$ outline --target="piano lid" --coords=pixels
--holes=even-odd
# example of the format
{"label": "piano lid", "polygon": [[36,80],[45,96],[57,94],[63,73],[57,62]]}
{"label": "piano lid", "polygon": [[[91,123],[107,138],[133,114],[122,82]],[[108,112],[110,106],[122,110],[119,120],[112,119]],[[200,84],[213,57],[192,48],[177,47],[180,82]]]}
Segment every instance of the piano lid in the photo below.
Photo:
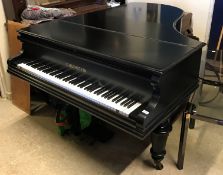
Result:
{"label": "piano lid", "polygon": [[162,73],[168,70],[181,61],[186,58],[195,51],[203,46],[203,43],[193,40],[182,35],[176,30],[175,26],[178,20],[182,15],[183,11],[181,9],[174,7],[165,5],[145,3],[131,3],[119,7],[105,10],[83,15],[56,20],[27,28],[20,31],[20,33],[34,37],[33,39],[40,39],[56,43],[63,46],[81,50],[95,55],[104,56],[105,60],[107,58],[117,60],[131,64],[137,64],[149,70],[155,71],[158,73]]}
{"label": "piano lid", "polygon": [[118,7],[114,9],[99,11],[96,13],[90,13],[82,15],[75,17],[68,17],[63,20],[70,22],[74,24],[78,24],[83,25],[87,27],[93,27],[101,29],[104,29],[133,36],[136,36],[144,38],[151,38],[163,41],[166,41],[180,44],[193,46],[196,47],[198,43],[196,40],[189,39],[181,34],[175,29],[175,25],[179,18],[183,15],[183,11],[178,8],[166,5],[158,4],[134,3],[130,3],[127,5]]}

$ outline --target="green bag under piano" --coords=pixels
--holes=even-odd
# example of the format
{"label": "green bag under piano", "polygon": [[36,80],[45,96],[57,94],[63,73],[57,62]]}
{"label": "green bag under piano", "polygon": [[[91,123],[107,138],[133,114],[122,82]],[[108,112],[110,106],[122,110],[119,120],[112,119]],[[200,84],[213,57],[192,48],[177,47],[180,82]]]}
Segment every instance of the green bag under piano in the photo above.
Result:
{"label": "green bag under piano", "polygon": [[80,109],[75,108],[69,105],[66,105],[57,111],[56,118],[56,123],[58,130],[59,135],[63,136],[70,131],[79,132],[80,132],[86,128],[89,127],[92,121],[92,116],[88,113]]}

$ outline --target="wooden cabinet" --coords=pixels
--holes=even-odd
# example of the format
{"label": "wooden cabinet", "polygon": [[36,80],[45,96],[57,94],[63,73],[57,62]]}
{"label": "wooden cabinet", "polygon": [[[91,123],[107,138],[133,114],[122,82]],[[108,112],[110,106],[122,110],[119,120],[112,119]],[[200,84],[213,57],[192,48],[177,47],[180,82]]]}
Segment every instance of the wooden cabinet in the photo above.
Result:
{"label": "wooden cabinet", "polygon": [[16,106],[24,111],[29,114],[31,113],[31,107],[30,90],[30,84],[27,82],[15,76],[11,75],[11,83],[12,99],[12,103]]}
{"label": "wooden cabinet", "polygon": [[[30,84],[27,82],[17,77],[11,75],[11,83],[12,99],[12,103],[27,113],[30,113]],[[21,42],[17,39],[17,30],[18,30],[27,26],[20,23],[11,21],[8,21],[7,25],[8,31],[8,35],[9,47],[10,57],[12,58],[18,55],[19,54],[22,47],[22,46]]]}

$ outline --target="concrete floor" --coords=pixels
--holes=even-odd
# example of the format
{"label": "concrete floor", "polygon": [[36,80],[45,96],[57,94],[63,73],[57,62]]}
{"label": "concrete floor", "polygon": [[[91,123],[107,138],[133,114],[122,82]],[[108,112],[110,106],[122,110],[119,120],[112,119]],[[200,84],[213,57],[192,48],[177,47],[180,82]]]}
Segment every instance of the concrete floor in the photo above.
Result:
{"label": "concrete floor", "polygon": [[93,145],[89,145],[86,141],[81,140],[77,137],[72,136],[60,137],[57,133],[53,117],[54,111],[48,108],[44,108],[33,116],[28,116],[23,112],[14,106],[8,100],[0,100],[0,175],[91,175],[114,175],[118,174],[127,175],[156,175],[160,174],[171,175],[222,175],[223,169],[223,138],[222,140],[223,127],[198,121],[195,129],[189,131],[184,170],[178,170],[175,165],[177,156],[180,128],[180,121],[176,121],[173,127],[173,130],[169,137],[167,145],[167,155],[163,162],[165,167],[162,171],[157,171],[151,166],[152,162],[149,151],[151,145],[145,142],[142,142],[122,132],[115,130],[115,137],[107,143],[102,143],[98,142]]}

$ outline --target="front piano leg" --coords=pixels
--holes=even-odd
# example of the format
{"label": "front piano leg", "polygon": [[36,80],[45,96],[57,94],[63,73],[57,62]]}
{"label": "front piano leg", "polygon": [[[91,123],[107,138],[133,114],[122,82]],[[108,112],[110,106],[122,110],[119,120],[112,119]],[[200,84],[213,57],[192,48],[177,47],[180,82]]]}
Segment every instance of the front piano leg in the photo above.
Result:
{"label": "front piano leg", "polygon": [[154,160],[155,168],[158,170],[162,170],[163,168],[163,166],[161,162],[163,160],[166,153],[166,150],[165,150],[167,139],[169,134],[172,129],[172,126],[169,121],[165,121],[167,122],[161,123],[159,127],[154,130],[152,134],[152,147],[150,151],[153,159]]}

